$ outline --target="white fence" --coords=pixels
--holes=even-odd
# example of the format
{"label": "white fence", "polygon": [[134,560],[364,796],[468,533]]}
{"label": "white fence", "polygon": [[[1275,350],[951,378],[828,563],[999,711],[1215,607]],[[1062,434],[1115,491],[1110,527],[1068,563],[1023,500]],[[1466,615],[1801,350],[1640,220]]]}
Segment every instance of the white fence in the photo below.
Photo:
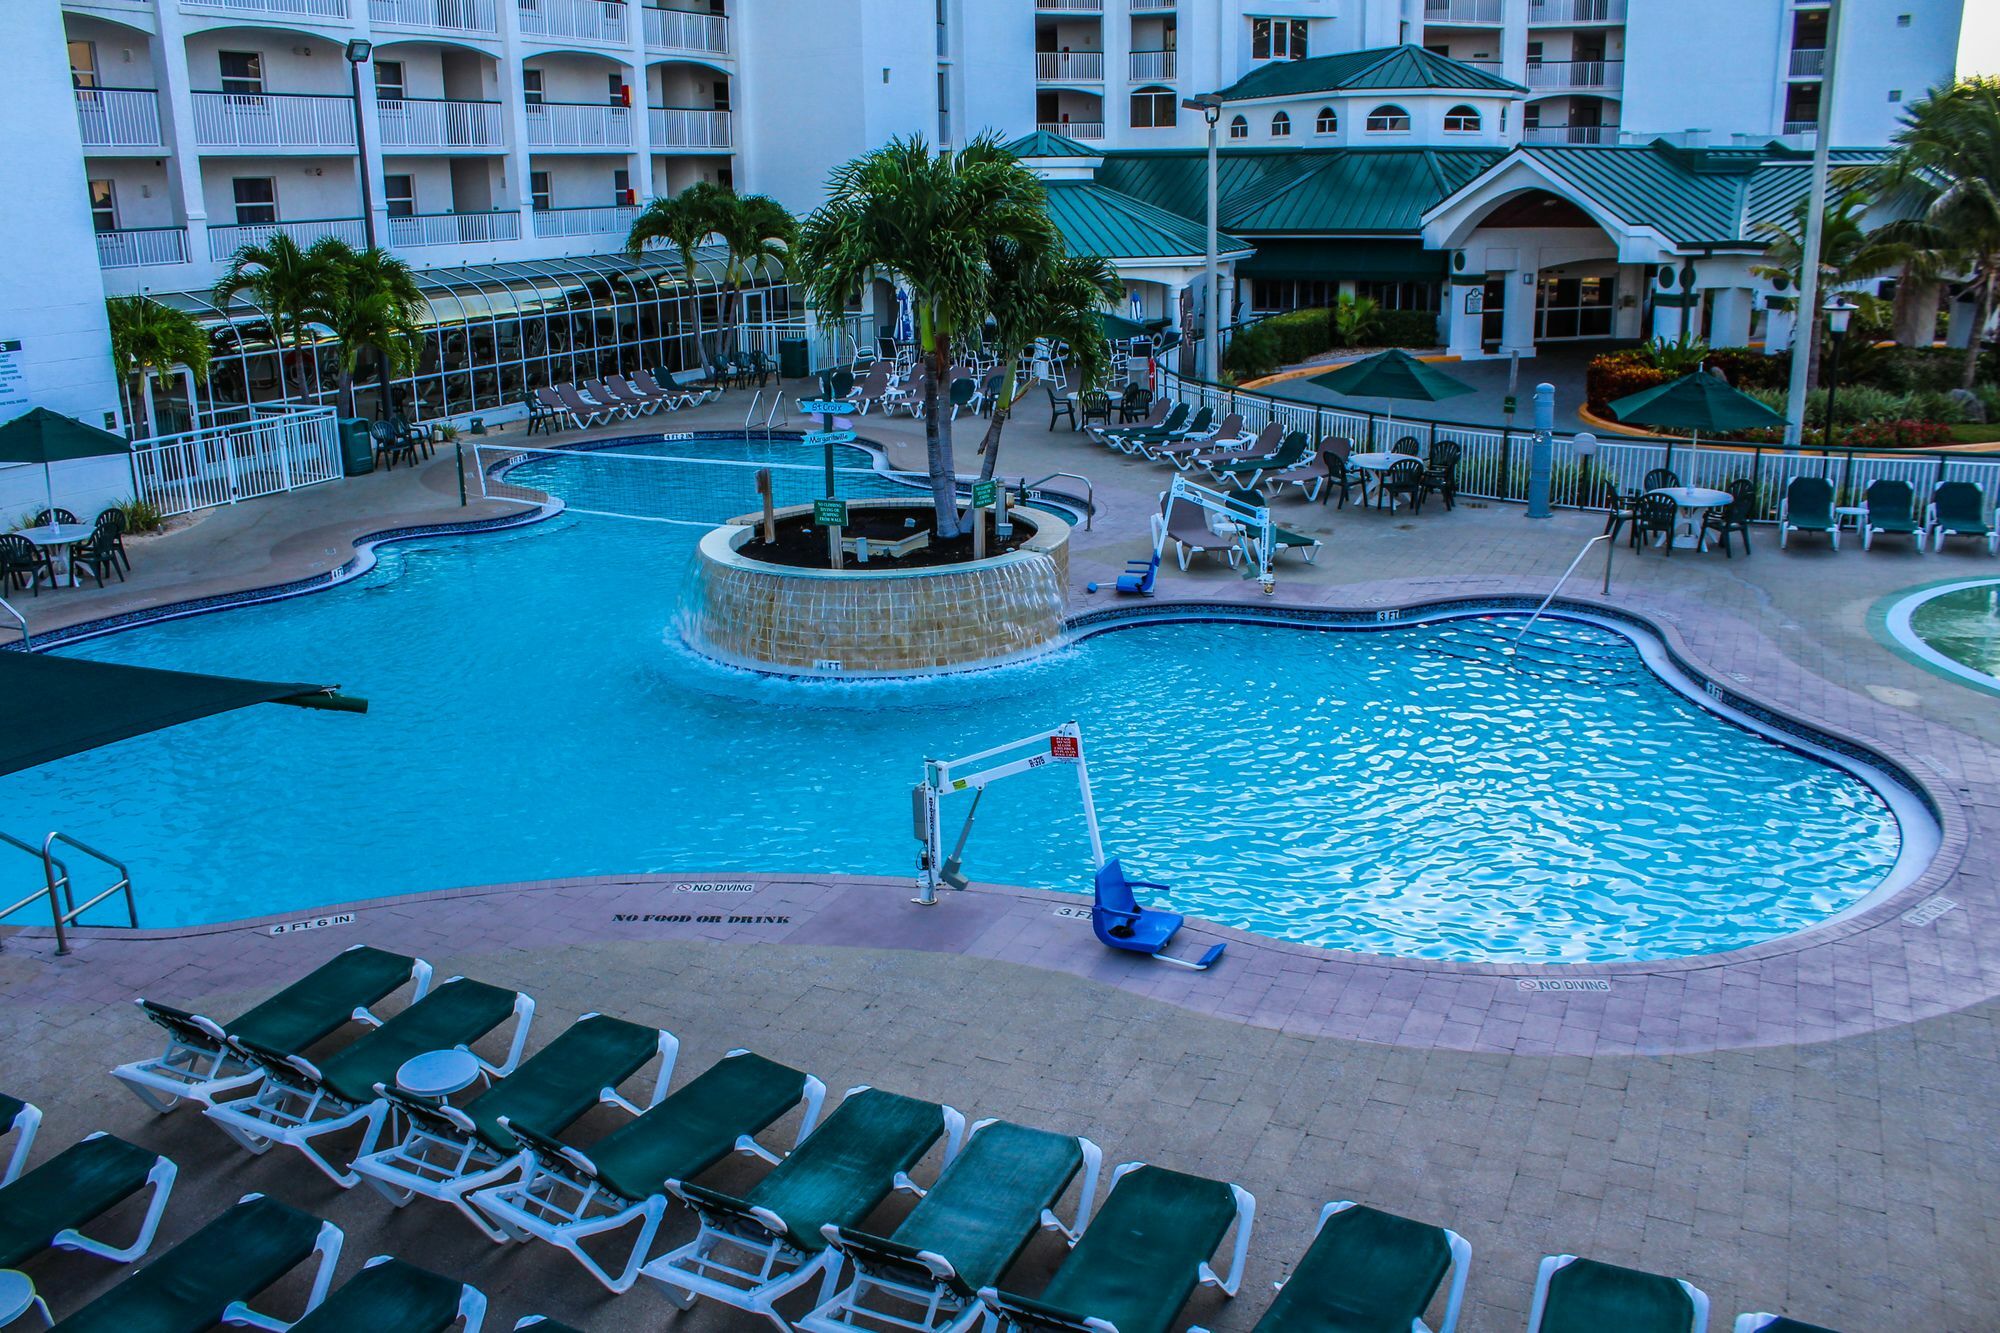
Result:
{"label": "white fence", "polygon": [[732,144],[731,112],[724,110],[649,108],[649,136],[653,150],[696,149],[728,149]]}
{"label": "white fence", "polygon": [[161,515],[170,516],[333,480],[342,476],[342,457],[335,413],[331,407],[258,414],[251,419],[138,442],[132,454],[132,470],[139,497],[155,506]]}
{"label": "white fence", "polygon": [[613,234],[623,237],[628,231],[639,210],[634,206],[614,205],[540,209],[533,212],[534,232],[537,237],[568,237]]}
{"label": "white fence", "polygon": [[498,33],[497,16],[494,0],[370,0],[371,21],[378,26],[398,26],[425,29],[442,29],[488,34]]}
{"label": "white fence", "polygon": [[528,143],[536,147],[625,148],[631,145],[631,109],[621,105],[586,103],[538,103],[527,106]]}
{"label": "white fence", "polygon": [[249,94],[197,91],[192,94],[196,143],[201,147],[242,148],[355,148],[353,99],[345,96],[265,93]]}
{"label": "white fence", "polygon": [[303,247],[308,246],[325,236],[336,236],[358,250],[367,244],[364,220],[359,218],[345,218],[305,221],[211,226],[208,232],[210,259],[220,262],[229,261],[244,245],[260,245],[282,232]]}
{"label": "white fence", "polygon": [[183,227],[127,229],[95,232],[99,266],[106,269],[185,263],[189,260],[187,230]]}
{"label": "white fence", "polygon": [[809,322],[746,322],[740,326],[740,350],[761,352],[775,359],[781,341],[803,338],[809,341],[809,369],[816,371],[851,365],[855,359],[857,348],[872,345],[871,318],[867,313],[845,314],[835,319],[824,319],[815,312]]}
{"label": "white fence", "polygon": [[656,51],[686,51],[709,54],[726,54],[729,50],[727,18],[722,15],[699,13],[668,8],[647,7],[643,11],[645,42],[648,49]]}
{"label": "white fence", "polygon": [[157,147],[162,144],[157,92],[150,89],[78,88],[75,94],[81,141],[85,147]]}
{"label": "white fence", "polygon": [[445,213],[392,216],[387,220],[390,245],[408,247],[485,243],[518,240],[520,235],[520,213],[509,210],[474,213]]}
{"label": "white fence", "polygon": [[621,46],[627,43],[627,14],[630,6],[617,0],[518,0],[520,29],[525,34],[548,38],[568,38],[603,42]]}
{"label": "white fence", "polygon": [[453,100],[382,99],[377,102],[382,144],[385,148],[496,148],[504,146],[501,124],[501,105],[497,102]]}

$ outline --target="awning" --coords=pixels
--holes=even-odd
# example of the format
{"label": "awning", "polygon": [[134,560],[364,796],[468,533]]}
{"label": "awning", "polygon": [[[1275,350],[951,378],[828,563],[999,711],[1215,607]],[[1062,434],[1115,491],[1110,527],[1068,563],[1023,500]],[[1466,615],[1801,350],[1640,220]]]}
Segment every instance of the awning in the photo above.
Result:
{"label": "awning", "polygon": [[214,714],[267,702],[341,711],[366,712],[366,701],[337,694],[336,687],[295,682],[281,683],[136,667],[19,651],[0,651],[0,698],[6,699],[11,723],[0,731],[0,776],[9,773]]}
{"label": "awning", "polygon": [[1258,239],[1256,253],[1236,265],[1239,276],[1273,279],[1337,281],[1343,279],[1370,281],[1439,281],[1446,275],[1446,253],[1427,250],[1417,241],[1324,238],[1320,239]]}

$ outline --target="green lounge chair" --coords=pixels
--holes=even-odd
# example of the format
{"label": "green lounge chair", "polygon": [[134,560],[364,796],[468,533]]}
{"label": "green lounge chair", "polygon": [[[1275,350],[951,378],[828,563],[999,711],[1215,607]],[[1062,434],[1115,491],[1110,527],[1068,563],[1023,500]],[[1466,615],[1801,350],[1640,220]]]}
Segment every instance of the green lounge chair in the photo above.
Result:
{"label": "green lounge chair", "polygon": [[1298,465],[1305,459],[1309,439],[1304,432],[1294,431],[1284,436],[1277,450],[1268,456],[1216,463],[1211,469],[1212,476],[1221,484],[1239,483],[1252,489],[1266,473],[1283,471]]}
{"label": "green lounge chair", "polygon": [[[1213,1285],[1233,1297],[1240,1284],[1254,1218],[1255,1200],[1243,1187],[1134,1162],[1117,1168],[1108,1200],[1039,1297],[1032,1299],[988,1286],[980,1291],[981,1300],[995,1313],[1001,1330],[1033,1330],[1037,1333],[1167,1333],[1197,1285]],[[1230,1274],[1219,1277],[1209,1263],[1234,1222],[1236,1232]]]}
{"label": "green lounge chair", "polygon": [[1923,528],[1914,515],[1914,491],[1908,483],[1898,480],[1882,479],[1871,483],[1865,494],[1860,523],[1865,551],[1871,549],[1873,535],[1913,535],[1920,553],[1923,545]]}
{"label": "green lounge chair", "polygon": [[527,1148],[514,1131],[518,1126],[553,1139],[599,1102],[613,1102],[637,1114],[639,1110],[615,1091],[657,1054],[661,1062],[647,1106],[657,1104],[669,1083],[679,1043],[670,1033],[595,1013],[587,1014],[503,1080],[488,1087],[461,1108],[409,1095],[383,1082],[375,1085],[407,1127],[401,1141],[380,1151],[368,1142],[351,1168],[399,1208],[419,1195],[451,1204],[495,1243],[509,1239],[470,1204],[468,1195],[519,1173],[527,1167]]}
{"label": "green lounge chair", "polygon": [[1810,1324],[1782,1316],[1759,1312],[1739,1315],[1734,1323],[1732,1333],[1838,1333],[1834,1330],[1818,1325]]}
{"label": "green lounge chair", "polygon": [[[963,1149],[902,1223],[887,1238],[832,1224],[821,1228],[826,1241],[854,1265],[851,1283],[797,1323],[809,1333],[875,1333],[886,1324],[933,1333],[965,1333],[985,1314],[977,1291],[998,1282],[1039,1228],[1056,1230],[1072,1243],[1087,1225],[1103,1154],[1091,1140],[986,1119],[973,1125]],[[1083,1174],[1074,1221],[1065,1226],[1053,1211],[1081,1167]]]}
{"label": "green lounge chair", "polygon": [[[1272,526],[1273,559],[1287,549],[1301,549],[1308,564],[1314,564],[1322,546],[1320,539],[1300,534],[1282,527],[1274,522]],[[1256,489],[1238,489],[1229,491],[1229,496],[1252,509],[1268,509],[1271,502]],[[1252,542],[1260,540],[1253,529]]]}
{"label": "green lounge chair", "polygon": [[1314,1240],[1255,1329],[1261,1333],[1430,1333],[1423,1319],[1448,1272],[1452,1281],[1438,1333],[1453,1333],[1462,1307],[1471,1246],[1458,1233],[1346,1201],[1328,1203],[1320,1213]]}
{"label": "green lounge chair", "polygon": [[481,1333],[487,1300],[476,1288],[382,1254],[371,1259],[359,1272],[297,1322],[289,1325],[274,1323],[269,1327],[307,1333],[444,1333],[459,1324],[463,1333]]}
{"label": "green lounge chair", "polygon": [[1182,405],[1172,403],[1162,397],[1151,400],[1143,417],[1139,417],[1115,430],[1099,428],[1091,432],[1100,443],[1129,452],[1127,447],[1119,443],[1119,439],[1162,431],[1171,411]]}
{"label": "green lounge chair", "polygon": [[1174,464],[1179,470],[1190,471],[1196,468],[1211,469],[1224,464],[1268,457],[1282,446],[1285,432],[1282,423],[1273,420],[1268,422],[1253,436],[1246,437],[1240,433],[1231,440],[1220,438],[1185,443],[1159,449],[1157,456]]}
{"label": "green lounge chair", "polygon": [[285,1054],[300,1054],[351,1021],[380,1024],[369,1008],[408,982],[416,983],[412,1003],[423,998],[431,983],[432,969],[426,961],[362,945],[353,946],[227,1024],[142,998],[136,1001],[145,1015],[168,1034],[165,1052],[158,1057],[119,1066],[111,1072],[150,1108],[164,1114],[185,1098],[207,1105],[224,1092],[259,1080],[230,1040],[236,1037]]}
{"label": "green lounge chair", "polygon": [[0,1139],[10,1135],[15,1138],[4,1172],[0,1172],[0,1186],[10,1183],[19,1175],[28,1158],[42,1118],[40,1108],[0,1092]]}
{"label": "green lounge chair", "polygon": [[1192,418],[1176,428],[1142,434],[1127,443],[1131,446],[1126,450],[1157,462],[1163,455],[1162,450],[1188,444],[1200,444],[1213,438],[1216,431],[1216,413],[1212,407],[1202,407]]}
{"label": "green lounge chair", "polygon": [[641,1273],[665,1285],[667,1296],[685,1309],[702,1295],[769,1319],[783,1331],[790,1326],[775,1310],[776,1301],[816,1276],[822,1278],[817,1304],[828,1300],[839,1271],[840,1253],[826,1245],[824,1226],[849,1226],[866,1217],[894,1188],[916,1189],[906,1173],[944,1136],[946,1165],[954,1156],[964,1128],[963,1116],[950,1107],[862,1086],[851,1089],[827,1120],[741,1198],[678,1179],[668,1181],[668,1189],[696,1212],[700,1226],[694,1240],[643,1266]]}
{"label": "green lounge chair", "polygon": [[[176,1167],[169,1159],[100,1131],[67,1148],[0,1189],[0,1269],[18,1268],[29,1258],[51,1248],[84,1252],[122,1264],[143,1256],[152,1244],[176,1177]],[[80,1228],[143,1190],[152,1192],[135,1241],[122,1247],[83,1235]]]}
{"label": "green lounge chair", "polygon": [[1602,1333],[1614,1329],[1621,1333],[1707,1333],[1709,1306],[1707,1295],[1685,1281],[1569,1255],[1552,1255],[1541,1262],[1526,1333]]}
{"label": "green lounge chair", "polygon": [[288,1324],[252,1309],[248,1302],[306,1260],[319,1257],[306,1309],[316,1309],[327,1293],[344,1237],[337,1226],[253,1192],[179,1244],[139,1269],[116,1287],[54,1325],[62,1333],[205,1333],[224,1322],[282,1329]]}
{"label": "green lounge chair", "polygon": [[522,1318],[514,1327],[517,1332],[528,1331],[535,1333],[582,1333],[577,1329],[545,1316],[533,1315]]}
{"label": "green lounge chair", "polygon": [[[732,1051],[685,1086],[584,1150],[567,1146],[516,1123],[509,1127],[527,1144],[531,1160],[519,1179],[475,1192],[470,1201],[512,1238],[534,1237],[567,1251],[610,1291],[622,1293],[634,1285],[667,1209],[667,1180],[690,1180],[736,1151],[779,1162],[755,1137],[803,1102],[804,1111],[797,1139],[802,1142],[816,1124],[826,1088],[813,1076],[741,1049]],[[583,1247],[584,1240],[618,1231],[636,1222],[639,1228],[622,1268],[614,1275]]]}
{"label": "green lounge chair", "polygon": [[1184,438],[1189,432],[1193,409],[1186,402],[1177,402],[1170,405],[1158,421],[1106,434],[1106,442],[1112,447],[1128,454],[1138,452],[1156,445]]}
{"label": "green lounge chair", "polygon": [[319,1064],[246,1041],[236,1042],[248,1063],[264,1076],[253,1095],[209,1105],[204,1112],[245,1149],[261,1154],[275,1142],[292,1146],[344,1189],[361,1179],[354,1171],[337,1167],[320,1152],[314,1140],[365,1123],[369,1144],[378,1136],[389,1106],[376,1085],[393,1084],[403,1063],[418,1055],[466,1047],[488,1035],[512,1014],[516,1023],[509,1052],[502,1064],[478,1061],[485,1076],[505,1076],[517,1066],[533,1016],[534,1001],[524,994],[456,976]]}
{"label": "green lounge chair", "polygon": [[1833,550],[1839,550],[1839,529],[1833,510],[1834,491],[1832,485],[1822,478],[1796,477],[1789,480],[1779,509],[1780,547],[1785,548],[1790,531],[1824,533],[1829,537]]}
{"label": "green lounge chair", "polygon": [[1932,551],[1941,550],[1942,539],[1948,535],[1984,538],[1990,555],[2000,546],[2000,532],[1987,521],[1983,494],[1978,486],[1967,482],[1946,482],[1934,489],[1928,517]]}

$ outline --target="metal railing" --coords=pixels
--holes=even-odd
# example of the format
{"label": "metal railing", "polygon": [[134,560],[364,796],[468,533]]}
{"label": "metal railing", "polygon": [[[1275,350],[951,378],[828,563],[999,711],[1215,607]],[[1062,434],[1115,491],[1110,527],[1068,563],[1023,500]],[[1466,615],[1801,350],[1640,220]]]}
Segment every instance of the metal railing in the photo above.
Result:
{"label": "metal railing", "polygon": [[[0,843],[24,852],[42,862],[44,884],[28,896],[0,910],[0,920],[44,900],[49,904],[58,957],[69,954],[67,929],[76,923],[83,913],[116,894],[124,897],[129,927],[137,929],[138,921],[129,868],[116,859],[62,832],[50,832],[40,849],[0,831]],[[66,862],[55,855],[54,848],[59,842],[111,868],[118,876],[112,885],[80,904],[76,903],[74,883]]]}
{"label": "metal railing", "polygon": [[520,29],[525,34],[541,37],[596,41],[624,46],[628,41],[628,5],[616,0],[515,0],[518,4]]}
{"label": "metal railing", "polygon": [[404,148],[439,149],[504,147],[501,106],[498,102],[433,99],[384,99],[378,99],[377,108],[382,145],[385,149]]}
{"label": "metal railing", "polygon": [[1060,478],[1074,479],[1083,483],[1086,491],[1085,502],[1086,531],[1092,530],[1094,525],[1094,485],[1088,477],[1073,472],[1057,471],[1049,474],[1033,482],[1023,482],[1020,490],[1025,504],[1028,497],[1039,493],[1045,483]]}
{"label": "metal railing", "polygon": [[1619,140],[1620,128],[1617,124],[1592,126],[1552,125],[1542,124],[1523,128],[1523,142],[1530,144],[1558,144],[1589,145],[1615,143]]}
{"label": "metal railing", "polygon": [[527,136],[530,146],[541,147],[599,149],[631,147],[631,109],[625,106],[600,103],[567,103],[541,102],[527,106]]}
{"label": "metal railing", "polygon": [[210,260],[226,261],[245,245],[259,244],[278,234],[285,234],[304,247],[325,236],[336,236],[358,249],[366,246],[365,221],[359,217],[302,221],[211,226],[208,230]]}
{"label": "metal railing", "polygon": [[0,598],[0,611],[17,624],[23,648],[31,648],[32,644],[31,633],[25,616],[4,598]]}
{"label": "metal railing", "polygon": [[110,269],[184,263],[189,261],[188,235],[186,227],[176,227],[104,230],[95,232],[99,268]]}
{"label": "metal railing", "polygon": [[682,51],[719,55],[730,52],[727,16],[648,6],[642,11],[645,45],[651,51]]}
{"label": "metal railing", "polygon": [[1103,0],[1035,0],[1035,9],[1042,11],[1101,11],[1103,7]]}
{"label": "metal railing", "polygon": [[157,91],[151,89],[97,88],[78,88],[74,93],[82,144],[87,148],[159,147],[162,143]]}
{"label": "metal railing", "polygon": [[1152,50],[1148,51],[1134,51],[1130,53],[1129,78],[1134,81],[1172,80],[1177,77],[1177,50]]}
{"label": "metal railing", "polygon": [[336,148],[352,150],[355,144],[353,103],[351,97],[319,94],[233,93],[198,91],[192,94],[195,140],[203,148]]}
{"label": "metal railing", "polygon": [[518,240],[520,236],[520,214],[513,210],[482,212],[448,212],[388,217],[388,239],[393,246],[407,247],[470,244]]}
{"label": "metal railing", "polygon": [[379,25],[493,34],[499,30],[495,0],[370,0],[371,23]]}
{"label": "metal railing", "polygon": [[1600,542],[1607,543],[1603,588],[1605,594],[1609,594],[1613,560],[1616,544],[1613,533],[1604,533],[1590,538],[1586,541],[1547,595],[1513,638],[1513,644],[1518,645],[1552,603],[1594,545]]}
{"label": "metal railing", "polygon": [[1821,77],[1824,73],[1826,52],[1824,48],[1797,48],[1790,53],[1789,77]]}
{"label": "metal railing", "polygon": [[1177,0],[1130,0],[1129,7],[1132,12],[1144,12],[1172,10],[1176,8]]}
{"label": "metal railing", "polygon": [[1626,20],[1627,0],[1530,0],[1528,20],[1531,25],[1557,24],[1621,23]]}
{"label": "metal railing", "polygon": [[1101,81],[1103,77],[1103,53],[1098,51],[1084,51],[1062,52],[1036,52],[1037,79],[1044,81]]}
{"label": "metal railing", "polygon": [[342,455],[335,412],[332,408],[265,409],[249,419],[136,442],[131,457],[137,493],[166,517],[335,480],[342,475]]}
{"label": "metal railing", "polygon": [[1623,60],[1574,60],[1531,63],[1526,68],[1526,83],[1532,90],[1613,90],[1622,86]]}
{"label": "metal railing", "polygon": [[1818,122],[1815,118],[1811,120],[1788,120],[1783,123],[1783,134],[1811,136],[1816,135],[1818,130]]}
{"label": "metal railing", "polygon": [[1498,24],[1502,22],[1504,7],[1503,0],[1425,0],[1424,21],[1435,23],[1467,23]]}
{"label": "metal railing", "polygon": [[535,235],[539,237],[562,237],[626,233],[638,211],[635,206],[617,205],[552,208],[537,210],[533,214]]}
{"label": "metal railing", "polygon": [[1038,123],[1037,130],[1065,136],[1080,141],[1093,141],[1102,140],[1105,136],[1104,122],[1060,121]]}
{"label": "metal railing", "polygon": [[728,150],[732,145],[732,114],[727,110],[649,107],[649,130],[650,146],[655,151],[681,149],[709,149]]}
{"label": "metal railing", "polygon": [[285,16],[314,19],[346,19],[349,13],[348,0],[180,0],[179,7],[183,12],[221,11],[236,14],[256,14]]}

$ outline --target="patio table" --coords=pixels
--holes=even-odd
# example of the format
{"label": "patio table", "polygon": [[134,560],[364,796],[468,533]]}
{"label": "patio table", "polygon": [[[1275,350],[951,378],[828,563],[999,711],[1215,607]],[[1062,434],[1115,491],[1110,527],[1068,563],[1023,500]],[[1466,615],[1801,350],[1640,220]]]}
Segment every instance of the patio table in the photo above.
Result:
{"label": "patio table", "polygon": [[72,547],[90,538],[94,530],[91,524],[76,523],[72,524],[53,524],[19,530],[19,534],[38,547],[51,550],[52,559],[60,557],[63,572],[54,580],[57,587],[66,579],[71,587],[76,586],[74,565],[69,556]]}
{"label": "patio table", "polygon": [[[1382,497],[1382,480],[1388,469],[1396,463],[1413,456],[1397,452],[1352,452],[1347,459],[1350,465],[1363,471],[1366,475],[1363,480],[1363,502],[1367,500],[1367,488],[1371,477],[1375,484],[1376,502],[1379,508]],[[1392,512],[1396,508],[1394,498],[1390,496],[1390,505]]]}
{"label": "patio table", "polygon": [[1674,500],[1678,510],[1672,543],[1675,548],[1707,550],[1703,522],[1706,511],[1729,504],[1732,498],[1728,492],[1700,487],[1681,486],[1658,489],[1650,493],[1666,495]]}

